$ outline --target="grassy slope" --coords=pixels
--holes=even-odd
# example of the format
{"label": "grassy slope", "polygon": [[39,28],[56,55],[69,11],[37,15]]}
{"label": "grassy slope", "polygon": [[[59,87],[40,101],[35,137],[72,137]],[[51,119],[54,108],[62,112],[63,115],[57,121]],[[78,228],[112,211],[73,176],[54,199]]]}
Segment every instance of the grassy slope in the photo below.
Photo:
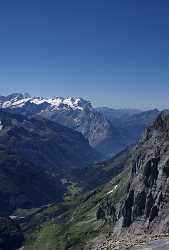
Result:
{"label": "grassy slope", "polygon": [[[67,250],[65,249],[74,250],[79,250],[84,249],[88,250],[90,247],[90,242],[102,232],[104,232],[109,229],[103,220],[96,220],[96,214],[97,208],[101,200],[106,196],[108,192],[112,190],[114,186],[118,184],[118,188],[113,192],[109,195],[115,203],[122,197],[122,196],[126,187],[129,173],[130,171],[129,167],[119,175],[114,178],[110,181],[105,184],[98,189],[84,195],[77,196],[70,199],[61,204],[56,205],[52,205],[47,208],[43,208],[32,212],[32,216],[28,216],[28,222],[22,225],[26,233],[26,239],[25,246],[24,250]],[[105,167],[106,171],[111,171],[110,162]],[[116,162],[121,160],[116,158]],[[111,165],[114,166],[114,160]],[[130,163],[126,162],[127,166]],[[21,215],[22,213],[18,213]]]}

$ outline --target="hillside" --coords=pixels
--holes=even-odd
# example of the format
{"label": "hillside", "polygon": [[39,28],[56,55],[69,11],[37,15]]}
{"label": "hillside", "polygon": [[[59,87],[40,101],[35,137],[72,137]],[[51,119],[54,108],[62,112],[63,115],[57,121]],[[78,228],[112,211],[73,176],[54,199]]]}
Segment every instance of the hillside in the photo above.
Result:
{"label": "hillside", "polygon": [[[141,242],[146,246],[154,244],[154,239],[157,239],[157,246],[161,244],[165,246],[165,237],[167,242],[169,229],[168,226],[168,211],[169,207],[168,196],[168,163],[169,147],[168,143],[169,123],[169,111],[164,111],[158,117],[154,123],[147,129],[137,145],[132,149],[129,157],[125,158],[118,156],[115,161],[122,158],[123,171],[112,179],[107,179],[105,183],[88,194],[81,195],[75,199],[67,201],[69,203],[64,203],[59,206],[54,205],[43,210],[34,212],[26,224],[21,225],[26,233],[25,249],[31,249],[32,246],[36,246],[36,249],[65,249],[74,250],[85,249],[83,250],[92,249],[141,249]],[[111,172],[113,166],[114,160],[112,160],[112,164],[106,166],[106,170]],[[18,215],[25,212],[19,211]],[[41,217],[40,221],[36,220]]]}
{"label": "hillside", "polygon": [[1,203],[0,212],[1,215],[5,214],[9,215],[13,211],[18,208],[27,208],[36,207],[50,203],[64,200],[64,195],[68,193],[77,185],[77,189],[83,188],[83,185],[80,186],[80,179],[75,170],[81,169],[81,173],[100,156],[90,147],[88,143],[81,134],[77,132],[47,120],[43,119],[29,119],[23,116],[0,111],[0,199]]}
{"label": "hillside", "polygon": [[0,204],[1,202],[0,211],[1,216],[8,215],[18,208],[29,208],[43,205],[45,204],[62,200],[64,192],[66,192],[66,188],[62,184],[59,178],[48,175],[42,171],[37,167],[39,166],[34,165],[19,155],[8,151],[6,149],[0,148]]}
{"label": "hillside", "polygon": [[77,168],[84,167],[98,159],[99,159],[99,154],[92,149],[87,142],[81,134],[75,131],[45,119],[30,119],[26,117],[21,115],[11,114],[6,112],[0,111],[1,130],[0,131],[0,145],[5,147],[13,152],[19,153],[31,162],[36,165],[48,171],[61,172],[73,168]]}
{"label": "hillside", "polygon": [[[68,249],[75,250],[84,249],[88,250],[91,244],[93,239],[102,232],[108,232],[110,228],[106,224],[104,220],[100,221],[98,211],[100,204],[100,202],[105,200],[106,194],[111,193],[117,183],[122,184],[120,194],[125,188],[125,184],[123,188],[124,180],[128,174],[128,169],[121,175],[112,180],[113,177],[115,176],[126,167],[127,167],[131,152],[131,149],[123,152],[109,161],[104,163],[97,169],[98,165],[94,167],[94,171],[92,174],[92,168],[90,172],[89,171],[90,179],[89,185],[93,182],[97,188],[92,191],[84,193],[83,192],[61,203],[50,205],[42,208],[38,208],[30,210],[17,210],[14,215],[20,217],[24,217],[21,223],[22,229],[25,234],[26,240],[24,244],[24,249],[28,250],[32,249],[43,250],[61,250]],[[110,218],[109,211],[106,216],[107,220]],[[86,175],[83,179],[87,180]],[[85,245],[88,241],[89,245]]]}

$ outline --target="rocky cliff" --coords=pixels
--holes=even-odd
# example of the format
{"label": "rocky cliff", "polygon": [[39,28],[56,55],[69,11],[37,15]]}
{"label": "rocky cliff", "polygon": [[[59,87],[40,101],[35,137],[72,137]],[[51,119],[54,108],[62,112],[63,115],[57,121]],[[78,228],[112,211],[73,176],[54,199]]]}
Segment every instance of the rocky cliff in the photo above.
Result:
{"label": "rocky cliff", "polygon": [[[139,234],[147,232],[152,233],[169,233],[169,217],[168,213],[169,209],[169,111],[163,111],[151,126],[146,129],[143,136],[133,151],[131,159],[127,170],[130,172],[129,177],[125,179],[126,185],[125,192],[121,193],[121,199],[112,199],[109,203],[107,199],[103,204],[101,203],[96,215],[102,218],[111,208],[113,219],[112,230],[114,234],[127,233],[132,233]],[[116,193],[117,192],[120,187],[117,187]]]}
{"label": "rocky cliff", "polygon": [[[163,111],[158,117],[152,126],[146,129],[144,135],[137,146],[133,154],[131,176],[129,181],[128,194],[124,203],[121,211],[121,215],[123,218],[123,222],[122,226],[127,227],[137,223],[138,225],[138,230],[140,230],[140,225],[143,230],[148,230],[160,232],[169,232],[169,218],[168,214],[169,206],[169,147],[169,111]],[[137,222],[141,217],[142,221]]]}
{"label": "rocky cliff", "polygon": [[164,249],[168,249],[169,235],[169,217],[168,213],[169,209],[169,131],[169,111],[166,110],[161,112],[153,124],[146,129],[142,137],[134,148],[130,159],[128,162],[128,168],[123,171],[129,173],[124,177],[124,173],[117,178],[112,181],[113,188],[101,201],[97,209],[96,215],[97,221],[104,221],[105,224],[109,225],[108,234],[103,236],[103,230],[95,240],[92,249],[97,250],[101,249],[105,250],[122,249],[129,249],[133,250],[140,249],[156,249],[160,250]]}

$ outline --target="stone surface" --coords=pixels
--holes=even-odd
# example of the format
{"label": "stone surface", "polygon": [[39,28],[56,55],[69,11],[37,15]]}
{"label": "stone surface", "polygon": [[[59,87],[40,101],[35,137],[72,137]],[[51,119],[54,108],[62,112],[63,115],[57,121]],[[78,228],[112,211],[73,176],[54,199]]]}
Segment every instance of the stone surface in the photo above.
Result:
{"label": "stone surface", "polygon": [[[128,187],[125,192],[125,198],[122,194],[121,201],[116,204],[116,200],[112,201],[116,211],[115,216],[116,222],[112,224],[112,231],[114,232],[109,240],[105,240],[104,244],[97,247],[94,249],[134,249],[169,249],[168,241],[169,225],[169,217],[168,213],[169,209],[169,111],[163,111],[152,125],[146,129],[143,136],[133,151],[131,162],[131,173],[127,181],[128,183]],[[140,248],[142,242],[147,248]],[[154,242],[154,237],[159,241]],[[164,236],[168,239],[163,240]],[[136,236],[140,233],[140,237]],[[118,235],[118,239],[114,238]]]}
{"label": "stone surface", "polygon": [[[168,221],[166,221],[166,217],[168,213],[169,205],[168,199],[169,195],[168,176],[169,148],[169,115],[167,111],[163,111],[159,116],[152,126],[146,129],[145,133],[133,152],[133,156],[131,176],[129,182],[130,183],[128,193],[124,202],[122,200],[122,207],[123,227],[129,227],[133,222],[140,221],[136,224],[142,224],[144,230],[148,230],[161,233],[166,232],[168,233]],[[142,220],[138,221],[141,216]]]}
{"label": "stone surface", "polygon": [[169,248],[169,235],[167,234],[156,234],[152,235],[146,234],[138,235],[134,236],[130,234],[124,234],[126,235],[121,235],[121,237],[115,238],[114,235],[112,235],[108,238],[106,238],[104,242],[95,246],[92,250],[101,250],[99,249],[106,250],[153,250],[168,250]]}

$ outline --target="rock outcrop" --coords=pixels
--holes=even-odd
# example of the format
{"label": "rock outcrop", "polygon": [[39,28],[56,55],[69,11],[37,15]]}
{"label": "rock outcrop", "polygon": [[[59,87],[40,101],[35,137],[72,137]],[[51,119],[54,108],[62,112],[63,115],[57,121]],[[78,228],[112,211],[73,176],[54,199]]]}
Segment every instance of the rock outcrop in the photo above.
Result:
{"label": "rock outcrop", "polygon": [[97,210],[96,215],[97,220],[103,219],[101,220],[106,220],[106,221],[110,219],[112,220],[113,218],[113,222],[116,221],[116,210],[112,203],[112,201],[107,195],[107,198],[106,196],[104,200],[103,198],[103,200],[100,204]]}
{"label": "rock outcrop", "polygon": [[129,187],[126,196],[125,201],[121,201],[122,207],[119,213],[119,219],[121,218],[123,222],[122,224],[122,228],[135,227],[139,232],[141,227],[143,231],[165,232],[169,233],[169,218],[168,214],[169,208],[169,139],[169,111],[163,111],[158,117],[152,126],[147,128],[143,136],[134,150],[131,163],[131,173],[129,181]]}
{"label": "rock outcrop", "polygon": [[[138,240],[138,234],[143,243],[148,247],[148,243],[144,236],[151,240],[154,236],[152,235],[157,235],[157,240],[161,241],[161,237],[166,236],[168,241],[169,231],[169,213],[168,215],[169,207],[169,111],[162,111],[153,124],[146,129],[143,136],[133,150],[131,158],[128,165],[129,174],[125,181],[125,189],[120,194],[119,190],[124,182],[124,179],[120,181],[116,191],[121,197],[117,199],[117,194],[113,193],[109,207],[114,207],[115,214],[111,215],[114,220],[111,220],[112,224],[111,236],[102,243],[92,249],[140,249],[140,240]],[[106,210],[102,201],[97,211],[97,219],[101,219],[106,221]],[[135,246],[136,244],[136,248],[131,248]]]}

